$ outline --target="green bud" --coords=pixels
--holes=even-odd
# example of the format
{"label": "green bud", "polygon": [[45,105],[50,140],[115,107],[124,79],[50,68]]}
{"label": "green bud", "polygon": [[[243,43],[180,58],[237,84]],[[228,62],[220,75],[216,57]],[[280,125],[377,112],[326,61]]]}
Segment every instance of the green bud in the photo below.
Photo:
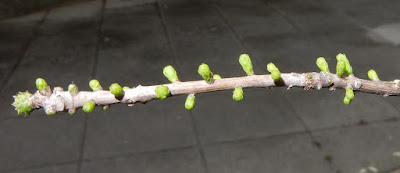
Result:
{"label": "green bud", "polygon": [[343,74],[345,70],[346,64],[345,66],[345,62],[342,60],[340,60],[337,62],[336,71],[337,76],[341,77]]}
{"label": "green bud", "polygon": [[185,104],[185,108],[188,110],[194,109],[193,108],[195,104],[195,98],[194,94],[190,94],[186,99]]}
{"label": "green bud", "polygon": [[46,90],[48,88],[48,84],[47,83],[43,78],[37,78],[35,84],[36,82],[36,88],[40,91]]}
{"label": "green bud", "polygon": [[329,69],[328,64],[325,59],[326,58],[320,57],[316,60],[316,64],[320,69],[321,71],[326,72],[330,72]]}
{"label": "green bud", "polygon": [[368,71],[368,76],[370,80],[375,81],[379,81],[379,78],[375,70],[372,69]]}
{"label": "green bud", "polygon": [[345,104],[347,105],[350,104],[352,100],[346,97],[345,96],[343,101],[344,103]]}
{"label": "green bud", "polygon": [[233,98],[235,101],[239,101],[243,99],[243,92],[242,87],[236,87],[234,91],[233,92]]}
{"label": "green bud", "polygon": [[399,88],[400,86],[400,81],[398,84]]}
{"label": "green bud", "polygon": [[254,73],[252,63],[250,58],[248,54],[243,54],[241,55],[240,55],[239,59],[239,63],[240,63],[243,69],[246,73],[248,75],[253,75]]}
{"label": "green bud", "polygon": [[77,86],[73,83],[68,86],[68,90],[70,94],[77,94],[79,91]]}
{"label": "green bud", "polygon": [[271,62],[267,64],[267,72],[268,70],[271,74],[272,72],[273,71],[277,71],[275,70],[279,71],[279,69]]}
{"label": "green bud", "polygon": [[109,105],[105,105],[104,107],[103,105],[103,110],[105,111],[109,109],[110,106]]}
{"label": "green bud", "polygon": [[18,115],[22,113],[25,113],[25,116],[30,115],[30,111],[31,113],[33,109],[33,107],[30,102],[30,97],[33,95],[28,91],[24,92],[20,92],[16,95],[13,96],[14,100],[13,104],[11,105],[15,107],[15,111],[16,110]]}
{"label": "green bud", "polygon": [[159,85],[161,86],[156,87],[155,91],[156,93],[156,98],[158,98],[162,100],[166,98],[170,93],[169,89],[167,89],[169,88],[163,85]]}
{"label": "green bud", "polygon": [[170,65],[169,65],[165,67],[164,66],[163,73],[165,77],[167,77],[170,82],[173,83],[177,81],[179,81],[177,74],[177,73],[174,68]]}
{"label": "green bud", "polygon": [[72,115],[76,113],[76,108],[72,108],[68,110],[68,112],[71,116]]}
{"label": "green bud", "polygon": [[124,90],[129,89],[131,88],[127,86],[124,86],[122,89]]}
{"label": "green bud", "polygon": [[96,104],[94,103],[96,102],[90,101],[89,101],[85,103],[84,104],[82,108],[85,113],[89,113],[92,112]]}
{"label": "green bud", "polygon": [[347,88],[349,89],[346,89],[345,97],[350,98],[348,99],[353,100],[355,95],[354,94],[354,93],[352,88]]}
{"label": "green bud", "polygon": [[350,64],[350,63],[345,54],[341,53],[339,53],[336,57],[337,61],[344,61],[345,63],[345,67],[344,71],[349,75],[353,74],[353,70],[351,65]]}
{"label": "green bud", "polygon": [[218,79],[222,79],[222,77],[218,74],[214,74],[213,77],[214,80]]}
{"label": "green bud", "polygon": [[281,78],[281,74],[279,70],[274,70],[276,71],[272,71],[271,74],[272,79],[276,82],[280,80]]}
{"label": "green bud", "polygon": [[45,108],[45,113],[48,115],[55,115],[56,113],[56,111],[54,109],[50,108],[46,109]]}
{"label": "green bud", "polygon": [[207,82],[211,82],[211,71],[208,65],[204,63],[203,63],[199,66],[198,71],[198,72]]}
{"label": "green bud", "polygon": [[109,88],[112,94],[117,98],[118,98],[124,95],[124,92],[121,86],[117,83],[113,83]]}
{"label": "green bud", "polygon": [[100,84],[98,80],[94,79],[90,81],[89,84],[90,88],[94,91],[97,91],[102,90],[102,86]]}

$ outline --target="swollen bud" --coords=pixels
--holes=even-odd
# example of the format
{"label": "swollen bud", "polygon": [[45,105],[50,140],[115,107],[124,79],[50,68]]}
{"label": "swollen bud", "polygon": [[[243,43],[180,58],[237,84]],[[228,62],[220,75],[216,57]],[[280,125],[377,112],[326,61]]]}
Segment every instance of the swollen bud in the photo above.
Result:
{"label": "swollen bud", "polygon": [[233,92],[233,98],[235,101],[239,101],[243,99],[243,92],[242,87],[236,87],[234,91]]}
{"label": "swollen bud", "polygon": [[188,111],[189,110],[193,109],[195,102],[195,96],[194,94],[190,94],[186,99],[185,103],[185,107]]}
{"label": "swollen bud", "polygon": [[271,74],[272,79],[276,82],[280,80],[281,76],[281,74],[278,68],[271,62],[267,64],[267,72],[268,70]]}
{"label": "swollen bud", "polygon": [[117,98],[122,97],[124,94],[122,87],[117,83],[113,83],[109,88],[112,94]]}
{"label": "swollen bud", "polygon": [[379,81],[379,78],[375,70],[372,69],[368,71],[368,76],[370,80],[375,81]]}
{"label": "swollen bud", "polygon": [[204,63],[203,63],[199,66],[198,71],[198,72],[207,82],[211,82],[211,71],[208,65]]}
{"label": "swollen bud", "polygon": [[13,96],[14,100],[14,101],[12,104],[12,106],[14,106],[16,111],[18,115],[22,113],[25,113],[25,116],[30,114],[30,113],[33,109],[33,105],[31,105],[30,101],[30,97],[33,95],[28,91],[24,92],[20,92],[16,95]]}
{"label": "swollen bud", "polygon": [[45,113],[48,115],[55,115],[56,113],[56,111],[52,108],[47,108],[46,110],[45,108]]}
{"label": "swollen bud", "polygon": [[253,75],[254,73],[252,63],[250,58],[248,54],[243,54],[241,55],[240,55],[239,59],[239,63],[240,63],[243,69],[246,73],[248,75]]}
{"label": "swollen bud", "polygon": [[165,77],[167,77],[170,82],[173,83],[177,81],[179,81],[177,74],[177,73],[174,68],[170,65],[169,65],[165,67],[164,66],[163,73]]}
{"label": "swollen bud", "polygon": [[167,89],[169,88],[163,85],[159,85],[161,86],[156,87],[155,91],[156,93],[156,98],[158,98],[162,100],[166,98],[170,93],[169,89]]}
{"label": "swollen bud", "polygon": [[213,77],[214,80],[218,79],[222,79],[222,77],[218,74],[214,74]]}
{"label": "swollen bud", "polygon": [[89,84],[90,88],[94,91],[97,91],[102,90],[102,86],[100,84],[98,80],[94,79],[90,81]]}
{"label": "swollen bud", "polygon": [[345,66],[345,62],[342,60],[340,60],[337,62],[336,71],[337,76],[341,77],[343,74],[345,70],[346,64]]}
{"label": "swollen bud", "polygon": [[353,70],[351,65],[350,64],[350,63],[345,54],[341,53],[339,53],[336,57],[337,61],[344,61],[345,65],[345,72],[349,75],[353,74]]}
{"label": "swollen bud", "polygon": [[320,69],[321,71],[326,72],[330,72],[329,69],[328,64],[325,59],[326,58],[320,57],[316,60],[316,64]]}
{"label": "swollen bud", "polygon": [[271,74],[272,71],[278,70],[279,72],[279,69],[271,62],[267,64],[267,72],[268,70]]}
{"label": "swollen bud", "polygon": [[347,88],[346,91],[344,101],[345,104],[350,104],[353,99],[354,99],[354,95],[355,96],[352,88]]}
{"label": "swollen bud", "polygon": [[77,94],[79,91],[78,87],[73,83],[69,85],[68,88],[69,93],[73,95]]}
{"label": "swollen bud", "polygon": [[46,81],[42,78],[37,78],[35,84],[36,82],[36,86],[39,91],[42,91],[48,89],[48,85]]}
{"label": "swollen bud", "polygon": [[91,101],[89,101],[85,103],[84,104],[82,108],[85,113],[89,113],[92,112],[95,106],[95,102]]}
{"label": "swollen bud", "polygon": [[274,70],[276,71],[272,71],[271,74],[272,79],[276,82],[280,80],[281,76],[281,74],[279,70]]}

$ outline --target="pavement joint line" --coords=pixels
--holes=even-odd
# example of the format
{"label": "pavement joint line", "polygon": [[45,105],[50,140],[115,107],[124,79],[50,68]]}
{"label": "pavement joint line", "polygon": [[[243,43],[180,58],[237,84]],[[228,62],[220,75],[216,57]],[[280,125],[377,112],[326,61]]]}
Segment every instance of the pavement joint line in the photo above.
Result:
{"label": "pavement joint line", "polygon": [[33,33],[23,45],[20,52],[17,56],[17,60],[14,64],[10,70],[8,70],[8,74],[5,75],[1,81],[2,84],[0,88],[0,92],[3,93],[12,76],[13,76],[15,72],[18,68],[20,64],[25,57],[28,50],[31,46],[33,42],[37,37],[40,33],[40,29],[43,25],[46,20],[50,10],[45,10],[45,11],[41,17],[41,18],[37,23],[33,30]]}
{"label": "pavement joint line", "polygon": [[235,29],[233,27],[229,21],[221,8],[217,4],[207,1],[208,4],[213,7],[214,10],[217,14],[221,20],[227,27],[231,32],[234,38],[234,39],[241,48],[243,50],[246,52],[250,52],[248,48],[245,44],[246,43],[242,43],[242,38],[239,33],[237,33]]}
{"label": "pavement joint line", "polygon": [[[102,28],[104,21],[104,13],[107,0],[101,0],[101,5],[99,15],[99,19],[97,29],[97,38],[93,60],[92,74],[91,75],[93,79],[96,77],[97,63],[100,49],[102,41],[102,36],[103,36],[102,32]],[[77,168],[76,173],[80,173],[82,169],[82,161],[84,156],[85,150],[87,131],[88,121],[86,116],[83,121],[83,129],[82,134],[81,143],[78,149],[79,149],[79,157],[77,161]]]}
{"label": "pavement joint line", "polygon": [[72,164],[76,164],[76,161],[74,160],[70,160],[72,161],[67,161],[55,163],[45,163],[36,165],[28,166],[20,168],[16,168],[0,170],[0,172],[7,172],[11,173],[17,171],[33,169],[37,169],[49,167],[58,166],[62,166]]}
{"label": "pavement joint line", "polygon": [[[177,65],[179,69],[179,64],[177,61],[178,53],[177,55],[176,49],[172,42],[171,34],[169,32],[168,28],[167,21],[163,12],[162,5],[159,1],[160,0],[156,0],[154,3],[154,8],[156,9],[157,13],[158,16],[161,21],[165,37],[166,37],[167,41],[168,47],[171,51],[173,54],[173,63]],[[189,114],[195,139],[195,147],[197,151],[200,156],[201,163],[204,169],[204,173],[209,173],[209,169],[204,151],[199,135],[197,126],[193,115],[191,111]]]}
{"label": "pavement joint line", "polygon": [[285,13],[285,12],[275,5],[269,2],[262,1],[263,3],[264,4],[272,9],[279,15],[289,23],[295,30],[299,32],[303,32],[304,33],[303,29],[299,26],[290,18],[288,14]]}
{"label": "pavement joint line", "polygon": [[[156,150],[152,150],[139,152],[134,152],[118,155],[105,157],[91,158],[82,159],[82,162],[88,162],[102,160],[111,160],[121,158],[126,158],[143,155],[148,154],[153,154],[174,151],[190,149],[195,149],[197,146],[188,145],[190,146],[175,147]],[[222,145],[239,143],[256,141],[263,140],[267,140],[279,137],[282,137],[296,135],[306,134],[308,132],[302,131],[297,131],[293,132],[279,134],[269,135],[261,137],[254,137],[238,139],[219,141],[203,144],[204,147],[210,147],[218,145]],[[369,122],[363,125],[353,124],[337,126],[321,128],[316,129],[311,131],[316,132],[322,132],[332,130],[341,129],[345,129],[357,127],[366,127],[370,126],[374,124],[380,124],[388,122],[399,122],[400,118],[390,118],[392,119],[387,119],[379,121]],[[20,170],[35,169],[53,166],[64,165],[70,164],[77,163],[77,159],[72,161],[63,162],[55,163],[45,163],[43,164],[30,166],[22,168],[18,168],[5,170],[0,171],[11,171],[9,172]]]}

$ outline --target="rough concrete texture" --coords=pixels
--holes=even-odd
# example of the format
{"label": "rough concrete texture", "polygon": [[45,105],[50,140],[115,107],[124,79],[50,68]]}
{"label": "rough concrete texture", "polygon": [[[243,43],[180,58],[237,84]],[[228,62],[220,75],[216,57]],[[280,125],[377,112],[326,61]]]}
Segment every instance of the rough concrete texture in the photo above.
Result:
{"label": "rough concrete texture", "polygon": [[297,0],[290,1],[236,0],[229,1],[217,0],[96,0],[48,10],[30,15],[0,21],[0,110],[0,172],[66,172],[70,173],[103,172],[184,172],[205,173],[238,172],[261,173],[267,172],[290,173],[352,173],[375,168],[382,172],[394,171],[400,167],[399,159],[394,152],[400,151],[399,114],[400,98],[386,98],[365,94],[357,94],[351,105],[343,105],[344,91],[304,91],[300,89],[285,90],[286,88],[244,90],[244,100],[240,102],[232,101],[232,91],[198,94],[195,107],[191,112],[184,109],[185,95],[136,105],[132,108],[125,105],[113,105],[107,112],[98,107],[89,115],[80,110],[72,116],[64,112],[50,117],[41,110],[34,111],[30,117],[17,116],[11,105],[13,96],[17,91],[35,90],[34,80],[38,77],[44,77],[51,86],[61,86],[66,88],[72,80],[83,90],[89,90],[88,81],[96,77],[106,89],[111,83],[118,82],[124,86],[150,85],[168,82],[162,74],[163,67],[170,64],[174,66],[181,80],[198,80],[197,67],[202,62],[208,63],[213,71],[224,77],[245,75],[237,60],[241,53],[251,54],[256,74],[264,74],[267,62],[273,62],[284,72],[318,71],[314,59],[323,55],[330,64],[331,71],[335,71],[335,54],[342,52],[347,54],[351,62],[356,76],[367,78],[367,71],[373,67],[384,81],[399,78],[400,52],[398,44],[396,27],[400,21],[400,3],[395,0],[376,1],[368,0],[361,1]]}

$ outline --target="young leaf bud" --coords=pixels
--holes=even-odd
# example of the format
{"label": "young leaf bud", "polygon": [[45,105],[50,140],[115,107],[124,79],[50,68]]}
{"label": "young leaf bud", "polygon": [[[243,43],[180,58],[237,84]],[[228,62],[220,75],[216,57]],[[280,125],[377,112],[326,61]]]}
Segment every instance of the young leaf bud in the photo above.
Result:
{"label": "young leaf bud", "polygon": [[346,97],[345,96],[343,101],[344,103],[345,104],[347,105],[350,104],[352,100]]}
{"label": "young leaf bud", "polygon": [[320,69],[321,71],[326,72],[330,72],[329,69],[328,64],[325,59],[326,58],[320,57],[319,57],[316,62],[316,64]]}
{"label": "young leaf bud", "polygon": [[368,76],[370,80],[375,81],[379,81],[379,78],[375,70],[372,69],[368,71]]}
{"label": "young leaf bud", "polygon": [[342,60],[340,60],[337,62],[336,71],[337,76],[341,77],[343,74],[345,70],[346,64],[345,66],[345,62]]}
{"label": "young leaf bud", "polygon": [[79,91],[78,87],[73,83],[69,85],[68,88],[69,93],[73,95],[77,94]]}
{"label": "young leaf bud", "polygon": [[94,79],[90,81],[89,84],[90,88],[94,91],[97,91],[102,90],[102,86],[100,84],[98,80]]}
{"label": "young leaf bud", "polygon": [[45,111],[46,114],[49,115],[55,115],[56,114],[56,110],[55,112],[54,108],[46,108]]}
{"label": "young leaf bud", "polygon": [[161,86],[156,87],[155,91],[156,95],[156,98],[158,98],[162,100],[166,98],[170,93],[169,89],[167,89],[169,88],[163,85],[159,85]]}
{"label": "young leaf bud", "polygon": [[214,80],[218,79],[222,79],[222,77],[218,74],[214,74],[213,77]]}
{"label": "young leaf bud", "polygon": [[194,109],[193,108],[195,104],[195,95],[193,94],[191,94],[187,96],[185,103],[185,108],[188,110]]}
{"label": "young leaf bud", "polygon": [[279,70],[275,70],[271,72],[271,76],[274,81],[276,82],[280,80],[281,78],[281,74]]}
{"label": "young leaf bud", "polygon": [[242,87],[238,87],[240,86],[236,87],[234,91],[233,92],[233,98],[235,101],[239,101],[243,99],[243,92]]}
{"label": "young leaf bud", "polygon": [[345,97],[350,98],[348,99],[353,100],[355,95],[354,94],[354,93],[352,88],[347,88],[349,89],[346,89]]}
{"label": "young leaf bud", "polygon": [[121,86],[117,83],[113,83],[109,88],[112,94],[117,98],[122,97],[124,95],[124,91],[123,91]]}
{"label": "young leaf bud", "polygon": [[239,63],[240,63],[243,69],[246,73],[248,75],[253,75],[254,73],[252,63],[250,58],[248,54],[243,54],[241,55],[240,55],[239,59]]}
{"label": "young leaf bud", "polygon": [[89,113],[92,112],[96,104],[94,103],[96,102],[90,101],[89,101],[85,103],[84,104],[82,108],[85,113]]}
{"label": "young leaf bud", "polygon": [[273,70],[274,71],[278,70],[279,72],[279,69],[271,62],[267,64],[267,72],[268,70],[271,74]]}
{"label": "young leaf bud", "polygon": [[351,65],[350,64],[350,63],[345,54],[341,53],[339,53],[336,57],[337,61],[344,61],[345,65],[345,67],[344,71],[349,75],[353,74],[353,70]]}
{"label": "young leaf bud", "polygon": [[36,86],[39,91],[42,91],[46,89],[47,88],[48,88],[47,82],[42,78],[37,78],[35,84],[36,82]]}
{"label": "young leaf bud", "polygon": [[13,104],[11,105],[15,107],[15,111],[16,110],[18,115],[22,113],[25,113],[25,116],[29,115],[30,113],[33,109],[33,105],[31,105],[30,101],[30,97],[33,95],[28,91],[24,92],[20,92],[16,95],[13,96],[14,100]]}
{"label": "young leaf bud", "polygon": [[169,65],[165,67],[164,66],[163,72],[164,76],[172,83],[177,82],[175,81],[179,81],[177,74],[177,73],[174,68],[170,65]]}
{"label": "young leaf bud", "polygon": [[198,71],[198,72],[207,82],[211,82],[211,71],[208,65],[204,63],[203,63],[199,66]]}

